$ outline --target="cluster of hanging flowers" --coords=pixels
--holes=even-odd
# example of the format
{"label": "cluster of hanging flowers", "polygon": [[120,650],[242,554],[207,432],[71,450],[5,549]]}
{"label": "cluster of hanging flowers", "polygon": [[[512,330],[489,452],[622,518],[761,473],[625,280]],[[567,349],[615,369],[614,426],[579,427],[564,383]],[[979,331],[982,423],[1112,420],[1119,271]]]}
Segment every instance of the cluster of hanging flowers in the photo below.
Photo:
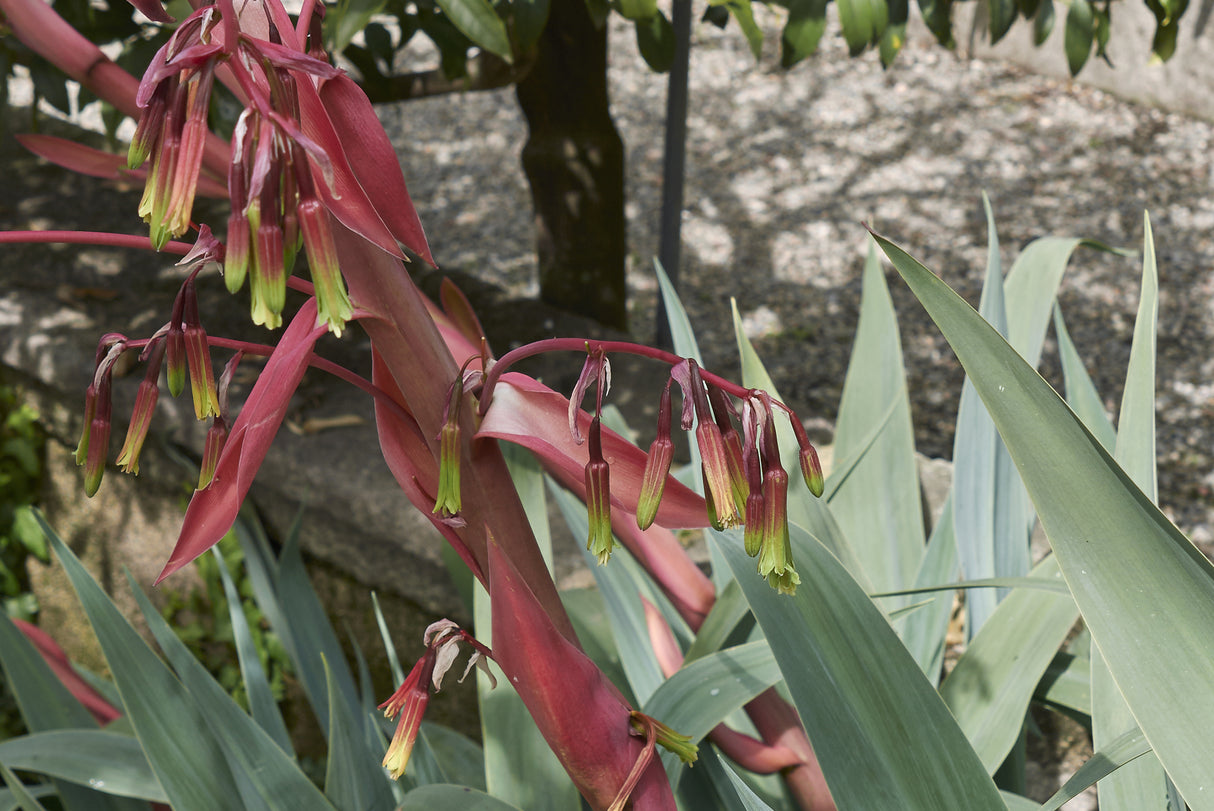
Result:
{"label": "cluster of hanging flowers", "polygon": [[[696,362],[648,347],[621,342],[592,342],[573,339],[551,339],[521,347],[487,365],[488,373],[463,374],[450,391],[447,413],[457,416],[460,401],[467,393],[479,396],[481,414],[489,408],[493,389],[504,370],[520,359],[545,352],[579,348],[586,353],[585,365],[569,399],[569,430],[576,444],[587,444],[588,458],[583,474],[589,523],[587,548],[602,565],[609,561],[615,543],[611,522],[611,467],[603,452],[601,410],[612,379],[607,352],[627,352],[670,364],[670,376],[661,394],[656,435],[647,456],[636,507],[637,526],[644,531],[655,522],[674,456],[672,390],[676,384],[682,392],[681,429],[693,432],[700,457],[707,522],[717,530],[742,526],[746,553],[757,558],[757,571],[777,591],[792,595],[800,581],[792,559],[787,512],[789,477],[782,465],[775,420],[778,411],[787,418],[797,442],[799,465],[805,485],[814,496],[822,496],[824,480],[818,455],[795,412],[763,390],[742,388],[701,370]],[[460,520],[458,420],[453,417],[445,423],[441,437],[440,481],[447,483],[441,490],[434,510],[449,522]],[[595,404],[586,437],[579,426],[580,406],[591,386],[596,388]]]}
{"label": "cluster of hanging flowers", "polygon": [[116,462],[124,472],[138,475],[140,455],[148,435],[160,393],[159,378],[162,367],[167,366],[166,380],[171,397],[181,395],[189,378],[195,418],[210,421],[201,462],[198,489],[203,489],[210,483],[230,427],[229,389],[244,352],[238,348],[216,380],[211,354],[211,341],[200,319],[194,278],[207,264],[222,261],[222,247],[206,227],[202,226],[197,245],[180,263],[190,270],[176,297],[169,321],[147,339],[132,339],[118,333],[108,333],[99,340],[93,379],[86,391],[84,428],[75,453],[76,462],[85,468],[85,492],[91,498],[101,485],[108,453],[112,419],[112,380],[116,363],[126,352],[138,352],[138,360],[146,364],[145,375],[139,386],[127,432]]}
{"label": "cluster of hanging flowers", "polygon": [[[142,111],[128,154],[128,166],[133,169],[151,160],[139,213],[149,224],[152,243],[158,249],[188,230],[208,132],[207,118],[217,68],[227,66],[247,100],[233,132],[227,182],[231,202],[224,272],[227,288],[235,294],[249,278],[253,321],[272,329],[281,326],[287,280],[300,249],[306,249],[318,304],[318,320],[339,336],[353,312],[338,265],[329,213],[318,195],[318,181],[332,186],[332,159],[301,130],[298,81],[335,79],[342,73],[323,58],[281,45],[277,28],[266,19],[266,40],[244,32],[230,0],[223,0],[193,12],[158,52],[140,84],[136,100]],[[259,4],[249,4],[244,14],[264,14]]]}

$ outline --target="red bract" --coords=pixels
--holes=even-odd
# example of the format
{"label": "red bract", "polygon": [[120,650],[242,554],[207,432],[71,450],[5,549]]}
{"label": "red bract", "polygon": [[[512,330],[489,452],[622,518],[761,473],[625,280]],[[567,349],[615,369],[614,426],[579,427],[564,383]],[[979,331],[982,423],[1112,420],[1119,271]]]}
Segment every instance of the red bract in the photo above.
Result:
{"label": "red bract", "polygon": [[320,90],[320,99],[325,108],[348,157],[354,174],[395,238],[428,263],[435,266],[422,226],[408,192],[397,156],[365,93],[348,76],[342,75],[323,83]]}
{"label": "red bract", "polygon": [[[147,170],[128,170],[126,160],[121,156],[106,152],[71,141],[53,136],[24,134],[14,136],[22,146],[31,152],[53,163],[74,172],[94,177],[122,182],[142,182],[146,180]],[[198,179],[197,194],[215,198],[227,198],[227,188],[223,183],[206,174],[201,174]]]}
{"label": "red bract", "polygon": [[[499,544],[489,539],[489,582],[495,658],[532,716],[547,742],[592,808],[603,811],[616,801],[646,746],[630,733],[630,706],[592,661],[557,630]],[[633,811],[673,811],[676,804],[660,760],[655,757],[646,765],[630,795]]]}
{"label": "red bract", "polygon": [[290,399],[308,366],[313,346],[324,330],[315,326],[316,308],[314,300],[309,299],[293,319],[259,377],[234,424],[219,458],[212,481],[205,489],[196,491],[188,506],[181,534],[167,563],[157,580],[157,584],[196,558],[220,540],[232,526],[257,472],[285,416]]}
{"label": "red bract", "polygon": [[63,650],[46,632],[28,622],[14,618],[13,621],[21,632],[29,639],[41,655],[54,674],[68,690],[93,716],[99,725],[105,725],[121,716],[122,712],[111,704],[78,674]]}

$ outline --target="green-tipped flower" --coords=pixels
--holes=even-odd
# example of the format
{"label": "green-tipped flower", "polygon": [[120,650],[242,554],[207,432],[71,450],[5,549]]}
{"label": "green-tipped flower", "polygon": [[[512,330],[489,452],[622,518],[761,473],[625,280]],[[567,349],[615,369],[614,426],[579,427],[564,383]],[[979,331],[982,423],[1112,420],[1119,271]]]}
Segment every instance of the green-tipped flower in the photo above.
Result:
{"label": "green-tipped flower", "polygon": [[177,166],[181,148],[182,131],[187,110],[188,90],[175,77],[165,80],[169,86],[162,129],[152,162],[146,178],[144,191],[137,212],[149,225],[151,242],[158,252],[175,235],[168,216],[173,195]]}
{"label": "green-tipped flower", "polygon": [[755,557],[760,552],[765,520],[765,505],[763,497],[759,455],[756,448],[750,454],[747,460],[747,466],[749,489],[745,511],[744,536],[744,548],[748,556]]}
{"label": "green-tipped flower", "polygon": [[[273,206],[276,201],[267,190],[263,190],[262,203],[252,203],[248,209],[250,231],[253,236],[254,271],[251,275],[251,305],[253,322],[269,329],[277,329],[282,323],[281,313],[285,304],[286,276],[283,249],[283,231]],[[267,180],[266,188],[278,185]]]}
{"label": "green-tipped flower", "polygon": [[184,290],[183,331],[186,358],[188,366],[196,418],[200,420],[220,414],[213,367],[207,335],[199,320],[196,297],[192,278],[186,282]]}
{"label": "green-tipped flower", "polygon": [[147,436],[151,423],[159,393],[159,389],[155,380],[145,379],[139,386],[136,402],[126,436],[118,457],[117,463],[124,472],[137,475],[139,471],[139,456]]}
{"label": "green-tipped flower", "polygon": [[101,409],[98,409],[98,415],[93,419],[89,430],[90,436],[87,455],[85,463],[85,492],[90,499],[98,492],[104,473],[105,464],[107,459],[111,425],[107,407],[105,416],[101,416]]}
{"label": "green-tipped flower", "polygon": [[[318,324],[325,323],[334,335],[340,336],[353,311],[338,263],[329,214],[318,199],[314,196],[309,199],[303,199],[298,208],[299,227],[302,232],[318,306]],[[309,171],[304,163],[301,174]]]}
{"label": "green-tipped flower", "polygon": [[226,421],[221,415],[217,415],[213,419],[206,435],[200,468],[197,489],[202,490],[206,489],[214,478],[220,455],[228,437],[229,431]]}
{"label": "green-tipped flower", "polygon": [[139,456],[147,436],[151,423],[159,393],[158,381],[161,366],[166,351],[165,340],[153,339],[144,355],[147,360],[147,370],[138,390],[136,402],[126,436],[116,463],[127,473],[139,474]]}
{"label": "green-tipped flower", "polygon": [[165,115],[166,99],[172,88],[172,82],[166,81],[158,84],[146,107],[142,108],[136,129],[128,149],[127,164],[129,169],[136,169],[142,166],[156,145],[156,141],[160,134]]}
{"label": "green-tipped flower", "polygon": [[671,436],[671,381],[668,380],[661,396],[656,437],[651,445],[643,474],[636,515],[638,527],[643,530],[649,528],[655,520],[673,458],[674,446]]}
{"label": "green-tipped flower", "polygon": [[792,595],[800,581],[793,565],[787,515],[787,501],[788,475],[778,465],[764,472],[763,488],[764,516],[762,538],[757,567],[759,574],[767,579],[769,585],[781,593]]}
{"label": "green-tipped flower", "polygon": [[457,416],[448,420],[440,431],[440,462],[438,491],[433,512],[445,518],[452,518],[460,513],[461,505],[460,474],[461,432]]}
{"label": "green-tipped flower", "polygon": [[183,85],[185,92],[185,113],[178,151],[170,184],[170,193],[165,216],[165,227],[173,237],[181,236],[189,229],[206,140],[208,134],[207,119],[215,68],[212,63],[208,63]]}
{"label": "green-tipped flower", "polygon": [[206,489],[214,478],[220,456],[229,434],[229,391],[236,370],[243,357],[243,351],[237,351],[226,364],[217,384],[218,414],[213,418],[206,437],[197,488],[199,490]]}
{"label": "green-tipped flower", "polygon": [[96,494],[103,478],[108,452],[112,414],[110,373],[108,368],[103,368],[97,376],[93,412],[82,441],[85,446],[84,470],[86,495],[90,498]]}
{"label": "green-tipped flower", "polygon": [[725,445],[731,489],[734,502],[738,510],[744,510],[750,490],[743,462],[743,447],[740,435],[729,417],[736,414],[726,394],[716,387],[707,387],[709,399],[715,420]]}
{"label": "green-tipped flower", "polygon": [[589,526],[587,549],[596,555],[599,565],[605,565],[611,556],[614,543],[612,534],[610,508],[609,465],[603,457],[601,441],[601,426],[599,417],[595,416],[591,422],[589,441],[589,460],[585,468],[586,501],[588,510]]}
{"label": "green-tipped flower", "polygon": [[716,512],[717,523],[725,527],[732,527],[739,523],[740,517],[734,498],[728,451],[720,431],[715,423],[700,419],[696,428],[696,438],[700,453],[706,487],[706,498],[711,496],[712,505]]}
{"label": "green-tipped flower", "polygon": [[648,740],[652,740],[658,745],[677,755],[684,764],[692,764],[698,759],[698,746],[692,742],[691,737],[677,732],[668,726],[645,714],[637,711],[631,711],[630,716],[630,724],[636,734]]}

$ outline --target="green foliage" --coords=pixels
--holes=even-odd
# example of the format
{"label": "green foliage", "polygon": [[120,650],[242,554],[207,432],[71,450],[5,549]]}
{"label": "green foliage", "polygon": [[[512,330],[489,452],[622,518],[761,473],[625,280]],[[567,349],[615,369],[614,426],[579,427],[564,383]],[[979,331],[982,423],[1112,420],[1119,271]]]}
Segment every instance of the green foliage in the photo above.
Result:
{"label": "green foliage", "polygon": [[284,677],[290,670],[290,661],[281,640],[269,627],[254,598],[252,583],[244,574],[244,552],[234,530],[218,544],[214,556],[203,556],[197,560],[195,568],[203,587],[184,592],[171,588],[161,589],[167,599],[160,613],[191,652],[216,678],[242,708],[248,709],[249,701],[236,654],[237,641],[234,631],[232,611],[224,577],[229,571],[241,574],[234,586],[242,613],[247,618],[248,632],[260,666],[266,674],[273,700],[282,700],[285,689]]}
{"label": "green foliage", "polygon": [[[26,561],[31,557],[44,562],[49,562],[47,545],[34,517],[34,507],[38,502],[43,470],[44,439],[35,409],[23,401],[17,388],[0,385],[0,597],[5,615],[29,621],[33,619],[38,610],[37,600],[31,589]],[[13,695],[6,685],[0,683],[0,740],[19,734],[25,729],[17,710]]]}
{"label": "green foliage", "polygon": [[38,422],[38,413],[27,403],[23,402],[18,391],[10,386],[0,386],[0,597],[4,602],[4,611],[10,616],[30,620],[37,611],[37,603],[30,591],[26,562],[31,556],[43,562],[49,562],[47,546],[33,514],[33,508],[38,502],[43,470],[43,454],[44,438]]}

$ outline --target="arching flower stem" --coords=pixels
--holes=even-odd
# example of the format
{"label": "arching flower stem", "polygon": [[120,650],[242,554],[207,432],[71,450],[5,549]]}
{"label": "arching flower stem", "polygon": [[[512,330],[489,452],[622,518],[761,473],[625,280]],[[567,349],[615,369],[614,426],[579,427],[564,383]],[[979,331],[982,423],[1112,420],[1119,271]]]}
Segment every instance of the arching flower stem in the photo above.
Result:
{"label": "arching flower stem", "polygon": [[[487,373],[480,397],[480,413],[487,411],[497,379],[513,365],[524,359],[549,352],[566,351],[582,353],[623,353],[648,358],[674,367],[685,359],[667,351],[626,341],[603,341],[578,338],[553,338],[538,341],[519,347],[505,354],[495,362]],[[746,399],[753,394],[752,390],[705,370],[700,370],[704,381],[740,399]],[[791,415],[792,410],[783,404],[773,400],[773,404]]]}

